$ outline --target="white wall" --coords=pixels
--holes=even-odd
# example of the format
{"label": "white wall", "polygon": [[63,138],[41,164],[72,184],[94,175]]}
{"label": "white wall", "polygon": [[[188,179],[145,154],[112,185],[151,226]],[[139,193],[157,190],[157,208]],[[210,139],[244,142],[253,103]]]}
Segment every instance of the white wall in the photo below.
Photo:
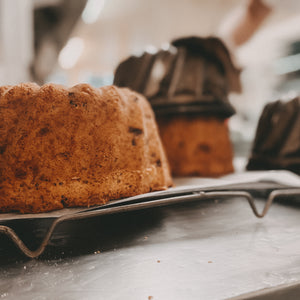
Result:
{"label": "white wall", "polygon": [[33,25],[31,0],[1,0],[0,3],[0,85],[13,84],[21,82],[25,82],[30,80],[29,68],[33,57]]}

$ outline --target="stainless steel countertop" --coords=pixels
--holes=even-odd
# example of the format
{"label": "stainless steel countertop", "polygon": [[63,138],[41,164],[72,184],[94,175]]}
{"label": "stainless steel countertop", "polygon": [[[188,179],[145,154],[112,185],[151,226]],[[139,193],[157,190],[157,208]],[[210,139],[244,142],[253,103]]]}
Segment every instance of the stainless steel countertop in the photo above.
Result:
{"label": "stainless steel countertop", "polygon": [[[0,299],[154,299],[225,299],[265,288],[300,282],[300,228],[299,205],[273,204],[267,216],[263,219],[257,219],[252,213],[245,199],[230,199],[222,201],[207,201],[146,210],[79,221],[59,227],[46,254],[37,260],[28,260],[16,253],[11,245],[4,245],[5,239],[0,240]],[[256,204],[262,207],[264,202],[260,201]],[[36,224],[30,224],[31,228],[35,228]]]}

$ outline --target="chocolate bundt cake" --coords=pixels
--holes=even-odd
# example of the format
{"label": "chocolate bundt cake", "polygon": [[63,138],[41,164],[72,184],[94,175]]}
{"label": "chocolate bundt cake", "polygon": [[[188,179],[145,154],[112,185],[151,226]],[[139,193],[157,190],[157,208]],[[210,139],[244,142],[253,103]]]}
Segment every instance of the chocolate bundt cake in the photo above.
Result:
{"label": "chocolate bundt cake", "polygon": [[145,52],[140,56],[132,56],[120,63],[115,72],[114,84],[124,87],[128,87],[143,94],[150,102],[154,110],[165,149],[169,160],[173,175],[182,176],[192,175],[209,176],[217,176],[229,173],[233,171],[232,157],[233,153],[226,119],[233,115],[235,111],[228,101],[228,95],[230,91],[241,92],[241,87],[239,77],[240,71],[233,64],[229,52],[219,38],[206,38],[190,37],[174,40],[168,49],[161,49],[154,54]]}
{"label": "chocolate bundt cake", "polygon": [[110,200],[122,198],[157,190],[165,189],[172,185],[167,162],[158,133],[152,109],[144,97],[128,89],[111,86],[95,89],[85,83],[69,88],[58,85],[48,84],[41,87],[32,83],[0,87],[0,212],[18,211],[24,213],[44,212],[67,207],[87,207],[106,203]]}
{"label": "chocolate bundt cake", "polygon": [[259,120],[251,155],[247,167],[248,170],[260,170],[283,169],[292,171],[300,175],[300,97],[285,102],[278,101],[267,104],[264,108]]}

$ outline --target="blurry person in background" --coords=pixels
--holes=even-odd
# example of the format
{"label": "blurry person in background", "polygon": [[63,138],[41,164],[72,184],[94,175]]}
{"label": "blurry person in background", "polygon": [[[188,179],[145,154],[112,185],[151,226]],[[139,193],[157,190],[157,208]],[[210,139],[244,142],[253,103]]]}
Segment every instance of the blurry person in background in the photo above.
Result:
{"label": "blurry person in background", "polygon": [[267,19],[271,17],[272,13],[278,10],[285,11],[291,13],[295,13],[300,12],[300,0],[287,0],[283,1],[279,0],[247,0],[245,1],[241,1],[241,4],[232,11],[229,14],[223,21],[220,25],[219,33],[228,44],[229,46],[234,47],[238,47],[246,43],[262,26]]}
{"label": "blurry person in background", "polygon": [[228,16],[221,25],[220,34],[230,47],[238,47],[242,45],[248,41],[262,25],[264,22],[270,15],[272,11],[272,6],[264,0],[248,0],[241,5],[234,9]]}
{"label": "blurry person in background", "polygon": [[[300,0],[288,0],[284,1],[276,0],[243,0],[238,3],[224,18],[219,25],[218,34],[232,51],[237,61],[242,68],[241,79],[243,87],[243,95],[232,95],[230,99],[238,113],[230,119],[230,124],[233,141],[236,146],[236,155],[240,152],[244,154],[250,149],[249,141],[252,141],[254,136],[257,122],[263,108],[266,103],[281,98],[285,94],[294,91],[299,93],[300,89],[300,60],[296,57],[297,43],[300,39],[300,28],[299,24],[300,8]],[[287,73],[292,71],[294,75],[287,76]],[[297,64],[298,66],[298,75],[296,72]],[[294,62],[298,59],[298,64]]]}

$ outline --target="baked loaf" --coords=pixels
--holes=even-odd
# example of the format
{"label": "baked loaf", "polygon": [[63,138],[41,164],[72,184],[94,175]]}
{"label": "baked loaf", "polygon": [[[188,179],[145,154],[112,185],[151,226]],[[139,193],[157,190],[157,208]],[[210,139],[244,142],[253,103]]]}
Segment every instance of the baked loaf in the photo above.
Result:
{"label": "baked loaf", "polygon": [[300,175],[300,96],[291,100],[285,102],[279,101],[268,103],[264,108],[259,120],[252,151],[247,167],[248,170],[259,170],[284,169],[292,171]]}
{"label": "baked loaf", "polygon": [[225,174],[233,172],[233,154],[231,142],[229,138],[228,128],[224,121],[213,117],[201,118],[193,116],[171,116],[163,118],[159,118],[158,123],[162,140],[167,147],[165,148],[174,176],[206,176],[215,177],[221,174]]}
{"label": "baked loaf", "polygon": [[110,200],[122,198],[153,191],[165,189],[172,185],[167,161],[161,144],[152,110],[147,101],[140,95],[127,89],[111,86],[95,89],[85,83],[69,88],[58,85],[48,84],[41,87],[33,83],[0,87],[0,212],[18,211],[24,213],[39,213],[69,207],[87,207],[106,203]]}
{"label": "baked loaf", "polygon": [[144,52],[141,56],[132,56],[120,63],[115,72],[114,83],[119,86],[125,86],[141,93],[149,100],[155,113],[164,146],[169,160],[173,175],[180,176],[196,175],[207,176],[220,176],[233,171],[232,159],[233,155],[226,119],[233,115],[235,111],[229,102],[228,95],[230,91],[241,92],[241,86],[239,76],[240,70],[235,67],[231,59],[230,53],[220,39],[212,37],[208,38],[188,37],[172,41],[169,49],[160,49],[155,53]]}

